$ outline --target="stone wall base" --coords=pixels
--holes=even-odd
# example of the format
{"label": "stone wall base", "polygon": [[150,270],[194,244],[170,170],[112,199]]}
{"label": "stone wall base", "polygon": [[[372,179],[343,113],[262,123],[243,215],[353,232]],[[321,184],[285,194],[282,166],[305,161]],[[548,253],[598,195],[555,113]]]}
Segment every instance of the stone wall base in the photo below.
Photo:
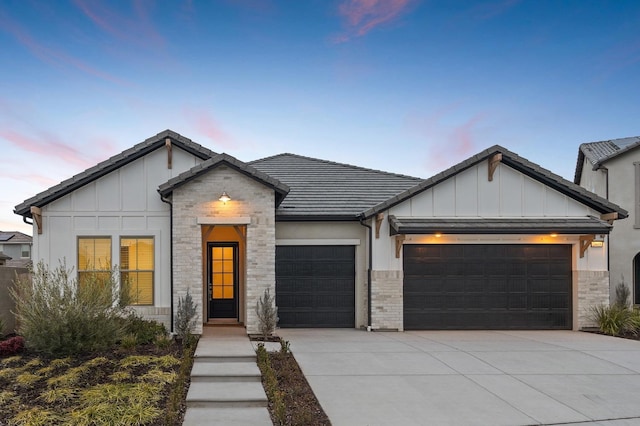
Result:
{"label": "stone wall base", "polygon": [[372,302],[371,311],[371,323],[374,330],[378,329],[382,330],[387,329],[403,331],[403,271],[390,270],[392,271],[374,270],[371,273],[371,298]]}
{"label": "stone wall base", "polygon": [[574,291],[574,310],[577,314],[577,325],[574,321],[574,329],[582,329],[586,327],[593,327],[597,326],[596,322],[592,319],[591,311],[592,307],[603,304],[608,306],[610,301],[609,292],[610,280],[608,271],[573,271],[574,281],[577,285],[577,298]]}

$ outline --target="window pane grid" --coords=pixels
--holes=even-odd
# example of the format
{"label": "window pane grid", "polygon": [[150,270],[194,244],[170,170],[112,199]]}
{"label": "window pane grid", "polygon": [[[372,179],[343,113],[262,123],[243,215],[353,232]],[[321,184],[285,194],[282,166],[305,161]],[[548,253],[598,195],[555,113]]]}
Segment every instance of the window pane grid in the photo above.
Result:
{"label": "window pane grid", "polygon": [[153,238],[121,238],[120,245],[120,258],[121,280],[128,283],[133,301],[132,305],[153,305],[154,260],[154,242]]}

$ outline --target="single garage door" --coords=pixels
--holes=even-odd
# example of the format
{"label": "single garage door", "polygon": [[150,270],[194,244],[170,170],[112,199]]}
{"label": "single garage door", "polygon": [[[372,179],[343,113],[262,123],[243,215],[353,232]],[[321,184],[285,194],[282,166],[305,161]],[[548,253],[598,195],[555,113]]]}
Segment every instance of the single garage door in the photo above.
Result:
{"label": "single garage door", "polygon": [[572,328],[571,291],[572,276],[571,267],[571,245],[404,245],[404,329],[568,329]]}
{"label": "single garage door", "polygon": [[279,327],[355,327],[355,246],[276,246],[276,303],[278,307]]}

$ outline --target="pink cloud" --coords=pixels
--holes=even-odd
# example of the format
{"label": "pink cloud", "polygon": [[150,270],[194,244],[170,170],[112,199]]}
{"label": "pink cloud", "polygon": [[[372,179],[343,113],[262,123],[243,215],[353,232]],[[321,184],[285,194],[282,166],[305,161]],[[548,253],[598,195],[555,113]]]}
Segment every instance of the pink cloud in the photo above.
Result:
{"label": "pink cloud", "polygon": [[150,46],[159,47],[164,45],[164,40],[154,27],[149,17],[148,2],[137,0],[133,1],[134,16],[127,16],[109,7],[112,3],[108,2],[81,0],[74,0],[76,5],[93,23],[104,31],[117,38],[143,46]]}
{"label": "pink cloud", "polygon": [[7,128],[2,128],[0,131],[0,138],[4,139],[19,149],[45,156],[54,161],[57,159],[86,168],[92,166],[93,162],[84,158],[81,152],[72,146],[63,142],[56,137],[52,135],[42,132],[36,137],[29,136]]}
{"label": "pink cloud", "polygon": [[416,132],[418,137],[428,142],[428,157],[424,160],[427,171],[432,173],[443,170],[459,162],[476,153],[478,134],[481,130],[479,126],[488,117],[486,112],[477,113],[460,123],[460,114],[461,102],[454,102],[443,106],[427,116],[410,116],[407,121],[410,128]]}
{"label": "pink cloud", "polygon": [[345,21],[346,33],[338,36],[333,41],[337,43],[343,43],[355,37],[360,37],[366,34],[378,26],[391,22],[397,18],[408,9],[413,0],[344,0],[338,7],[338,13]]}
{"label": "pink cloud", "polygon": [[38,174],[33,173],[27,174],[18,174],[14,173],[0,172],[0,178],[13,180],[21,182],[30,182],[35,183],[39,186],[45,187],[50,187],[58,183],[58,181],[49,177]]}
{"label": "pink cloud", "polygon": [[123,85],[131,85],[124,81],[109,74],[93,67],[79,59],[64,53],[44,46],[35,41],[29,34],[16,23],[0,15],[0,27],[12,35],[36,57],[45,63],[56,66],[59,65],[69,65],[82,71],[90,75],[115,83]]}
{"label": "pink cloud", "polygon": [[183,112],[186,118],[193,127],[200,133],[212,141],[217,146],[222,148],[231,149],[236,148],[236,144],[232,137],[224,131],[217,121],[214,119],[209,111],[201,109],[197,109],[186,107]]}

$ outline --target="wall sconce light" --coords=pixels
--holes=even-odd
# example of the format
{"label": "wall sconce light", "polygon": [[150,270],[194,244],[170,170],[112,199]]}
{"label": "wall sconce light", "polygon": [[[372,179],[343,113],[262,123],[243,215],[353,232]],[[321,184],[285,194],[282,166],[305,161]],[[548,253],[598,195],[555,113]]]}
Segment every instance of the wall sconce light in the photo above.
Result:
{"label": "wall sconce light", "polygon": [[597,235],[591,243],[591,247],[603,247],[604,243],[604,236],[602,235]]}
{"label": "wall sconce light", "polygon": [[230,197],[226,192],[227,191],[223,191],[222,195],[219,197],[219,201],[221,201],[225,204],[232,199]]}

